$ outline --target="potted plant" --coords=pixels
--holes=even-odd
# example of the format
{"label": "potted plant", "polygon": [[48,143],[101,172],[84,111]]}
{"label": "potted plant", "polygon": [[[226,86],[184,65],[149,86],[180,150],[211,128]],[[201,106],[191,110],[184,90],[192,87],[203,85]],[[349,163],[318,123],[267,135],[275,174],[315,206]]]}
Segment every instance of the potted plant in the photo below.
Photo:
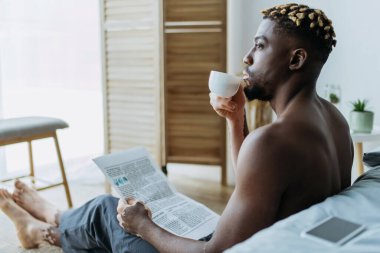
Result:
{"label": "potted plant", "polygon": [[324,88],[324,98],[333,104],[338,107],[339,102],[340,104],[341,98],[341,90],[340,85],[334,84],[326,84]]}
{"label": "potted plant", "polygon": [[339,96],[334,93],[330,93],[329,96],[329,101],[334,104],[338,104],[340,101]]}
{"label": "potted plant", "polygon": [[368,102],[368,100],[361,100],[359,99],[350,103],[353,105],[353,109],[350,113],[350,126],[351,130],[355,133],[371,133],[373,128],[374,114],[372,111],[367,111],[366,109]]}

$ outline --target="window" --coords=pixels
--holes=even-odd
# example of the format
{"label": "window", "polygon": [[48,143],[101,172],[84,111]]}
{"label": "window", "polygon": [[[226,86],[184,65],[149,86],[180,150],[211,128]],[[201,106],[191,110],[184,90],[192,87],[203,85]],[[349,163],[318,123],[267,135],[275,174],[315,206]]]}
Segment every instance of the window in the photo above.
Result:
{"label": "window", "polygon": [[[10,1],[0,1],[0,117],[4,118],[39,115],[61,118],[69,123],[69,128],[58,132],[63,157],[65,161],[102,153],[103,149],[103,116],[101,78],[101,65],[99,15],[99,2],[92,0],[59,0],[55,1],[41,0],[14,0]],[[8,173],[21,167],[24,169],[28,167],[27,145],[18,144],[3,148],[0,157],[0,176],[5,173],[4,168],[8,168]],[[56,163],[56,158],[53,141],[49,140],[34,141],[35,165]]]}

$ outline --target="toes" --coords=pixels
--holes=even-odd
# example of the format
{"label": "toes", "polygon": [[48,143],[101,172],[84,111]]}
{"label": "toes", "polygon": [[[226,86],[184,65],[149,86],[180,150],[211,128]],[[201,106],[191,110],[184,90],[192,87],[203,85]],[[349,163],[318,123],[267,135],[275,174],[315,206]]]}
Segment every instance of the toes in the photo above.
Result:
{"label": "toes", "polygon": [[12,196],[10,192],[6,190],[5,191],[5,196],[10,199],[12,198]]}
{"label": "toes", "polygon": [[20,197],[21,193],[20,190],[16,189],[15,189],[13,193],[13,197],[14,196]]}
{"label": "toes", "polygon": [[18,179],[16,179],[14,184],[15,188],[16,191],[17,189],[20,193],[21,195],[24,192],[32,192],[36,189],[34,189],[30,187],[26,184],[20,180]]}
{"label": "toes", "polygon": [[12,198],[11,194],[6,190],[4,189],[0,189],[0,197],[6,199]]}
{"label": "toes", "polygon": [[23,182],[18,179],[16,179],[14,185],[16,188],[21,190],[22,189],[28,188],[27,187]]}
{"label": "toes", "polygon": [[14,194],[18,196],[22,195],[23,191],[24,193],[23,189],[15,189],[13,192]]}
{"label": "toes", "polygon": [[23,189],[15,188],[14,187],[13,194],[14,195],[18,195],[18,196],[22,194],[23,191],[24,193],[24,190]]}
{"label": "toes", "polygon": [[13,200],[17,202],[20,202],[20,197],[18,193],[14,192],[12,195]]}

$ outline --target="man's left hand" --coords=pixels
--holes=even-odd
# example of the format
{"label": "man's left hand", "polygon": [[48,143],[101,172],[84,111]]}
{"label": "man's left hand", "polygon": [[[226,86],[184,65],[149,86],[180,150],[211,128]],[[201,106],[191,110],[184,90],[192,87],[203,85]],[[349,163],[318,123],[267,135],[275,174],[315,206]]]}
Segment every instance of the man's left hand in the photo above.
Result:
{"label": "man's left hand", "polygon": [[117,218],[121,227],[126,230],[130,233],[134,234],[139,235],[139,230],[140,226],[146,222],[144,221],[149,221],[152,219],[152,215],[151,211],[142,201],[138,201],[132,198],[124,199],[126,198],[120,198],[117,209],[118,214]]}

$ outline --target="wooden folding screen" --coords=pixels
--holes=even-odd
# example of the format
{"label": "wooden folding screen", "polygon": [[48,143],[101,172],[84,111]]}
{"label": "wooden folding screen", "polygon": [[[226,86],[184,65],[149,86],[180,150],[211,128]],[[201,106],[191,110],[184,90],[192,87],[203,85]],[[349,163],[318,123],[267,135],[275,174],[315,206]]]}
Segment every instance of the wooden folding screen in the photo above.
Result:
{"label": "wooden folding screen", "polygon": [[225,120],[217,116],[210,106],[209,101],[208,77],[211,70],[226,71],[226,0],[164,0],[165,60],[166,118],[166,140],[167,162],[176,162],[222,165],[222,182],[226,184],[225,161]]}
{"label": "wooden folding screen", "polygon": [[162,163],[161,154],[162,146],[162,110],[163,106],[162,63],[163,42],[162,35],[162,0],[102,0],[101,10],[103,61],[103,69],[105,137],[105,152],[112,152],[138,146],[144,146],[152,153],[158,164]]}
{"label": "wooden folding screen", "polygon": [[222,166],[222,182],[226,183],[225,162],[225,120],[217,116],[209,104],[208,78],[210,70],[226,71],[226,0],[102,0],[101,12],[102,34],[105,119],[105,144],[106,152],[112,152],[136,146],[146,146],[161,166],[169,162],[212,164]]}

